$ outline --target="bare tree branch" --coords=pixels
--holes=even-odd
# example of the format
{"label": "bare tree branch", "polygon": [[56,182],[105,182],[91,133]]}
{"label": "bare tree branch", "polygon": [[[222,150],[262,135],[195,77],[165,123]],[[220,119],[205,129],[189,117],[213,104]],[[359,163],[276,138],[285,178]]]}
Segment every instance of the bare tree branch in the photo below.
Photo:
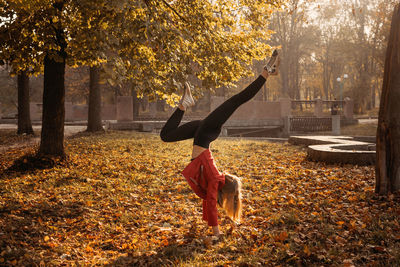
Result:
{"label": "bare tree branch", "polygon": [[188,23],[188,21],[179,14],[171,5],[164,0],[161,1],[169,8],[182,20],[186,23]]}

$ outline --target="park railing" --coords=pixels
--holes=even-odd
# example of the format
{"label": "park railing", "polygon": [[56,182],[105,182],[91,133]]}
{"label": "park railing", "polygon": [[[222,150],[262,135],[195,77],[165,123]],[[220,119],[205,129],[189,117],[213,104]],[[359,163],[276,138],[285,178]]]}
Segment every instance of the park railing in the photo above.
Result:
{"label": "park railing", "polygon": [[352,120],[353,116],[353,101],[349,99],[343,100],[327,100],[315,99],[313,100],[291,100],[291,115],[298,116],[313,116],[320,117],[332,115],[341,115]]}
{"label": "park railing", "polygon": [[332,118],[330,117],[316,118],[318,117],[289,117],[289,126],[290,132],[307,132],[328,131],[332,131]]}

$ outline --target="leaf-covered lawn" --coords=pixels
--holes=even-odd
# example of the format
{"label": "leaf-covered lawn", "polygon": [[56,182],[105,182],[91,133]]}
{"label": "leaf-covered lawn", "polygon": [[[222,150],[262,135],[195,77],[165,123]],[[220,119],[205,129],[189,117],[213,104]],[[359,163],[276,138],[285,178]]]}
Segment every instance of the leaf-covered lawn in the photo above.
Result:
{"label": "leaf-covered lawn", "polygon": [[398,195],[384,199],[374,196],[374,168],[368,167],[327,165],[305,161],[305,149],[287,144],[279,144],[257,141],[218,139],[212,146],[213,154],[220,169],[243,177],[244,216],[241,225],[235,226],[222,214],[222,230],[225,234],[224,240],[212,245],[202,238],[211,232],[201,220],[201,202],[191,191],[180,172],[190,160],[191,141],[176,143],[162,143],[157,135],[122,132],[109,132],[105,134],[75,137],[66,140],[67,162],[49,169],[20,173],[3,172],[13,161],[34,148],[15,148],[0,155],[0,265],[40,265],[44,266],[75,265],[196,265],[268,265],[323,266],[328,265],[387,266],[400,264],[400,207]]}

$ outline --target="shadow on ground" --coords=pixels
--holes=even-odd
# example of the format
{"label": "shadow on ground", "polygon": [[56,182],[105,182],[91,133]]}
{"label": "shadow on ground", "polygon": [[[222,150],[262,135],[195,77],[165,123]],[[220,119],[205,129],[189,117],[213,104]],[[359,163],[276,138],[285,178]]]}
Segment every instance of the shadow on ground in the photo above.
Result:
{"label": "shadow on ground", "polygon": [[39,266],[43,259],[43,255],[39,255],[38,251],[40,246],[42,250],[54,250],[50,243],[46,242],[46,236],[55,230],[48,227],[61,220],[76,219],[82,218],[85,210],[83,203],[72,201],[67,202],[58,200],[55,197],[47,201],[42,201],[31,205],[12,199],[4,202],[0,207],[0,246],[1,256],[3,263],[11,263],[14,261],[14,265],[35,266]]}
{"label": "shadow on ground", "polygon": [[[5,170],[4,174],[16,173],[21,174],[26,174],[33,173],[37,170],[50,169],[57,165],[65,163],[65,157],[54,158],[42,156],[38,156],[33,154],[27,154],[15,160],[12,165]],[[1,172],[0,175],[1,178]]]}
{"label": "shadow on ground", "polygon": [[[113,262],[107,265],[105,265],[109,267],[114,266],[176,266],[178,262],[182,262],[189,261],[193,258],[193,255],[196,251],[191,239],[186,239],[186,244],[177,244],[175,240],[168,239],[169,245],[159,248],[155,251],[151,251],[144,255],[135,255],[129,254],[126,256],[122,256],[118,258]],[[198,246],[197,251],[198,253]]]}

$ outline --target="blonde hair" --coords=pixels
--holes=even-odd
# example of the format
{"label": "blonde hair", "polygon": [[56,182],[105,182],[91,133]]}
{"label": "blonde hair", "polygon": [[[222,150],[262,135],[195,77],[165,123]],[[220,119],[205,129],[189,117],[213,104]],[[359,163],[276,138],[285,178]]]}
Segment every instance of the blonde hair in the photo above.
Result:
{"label": "blonde hair", "polygon": [[224,209],[229,217],[235,222],[239,223],[241,218],[242,205],[241,184],[241,180],[239,177],[229,174],[225,173],[225,183],[221,190],[218,191],[218,202],[220,206]]}

